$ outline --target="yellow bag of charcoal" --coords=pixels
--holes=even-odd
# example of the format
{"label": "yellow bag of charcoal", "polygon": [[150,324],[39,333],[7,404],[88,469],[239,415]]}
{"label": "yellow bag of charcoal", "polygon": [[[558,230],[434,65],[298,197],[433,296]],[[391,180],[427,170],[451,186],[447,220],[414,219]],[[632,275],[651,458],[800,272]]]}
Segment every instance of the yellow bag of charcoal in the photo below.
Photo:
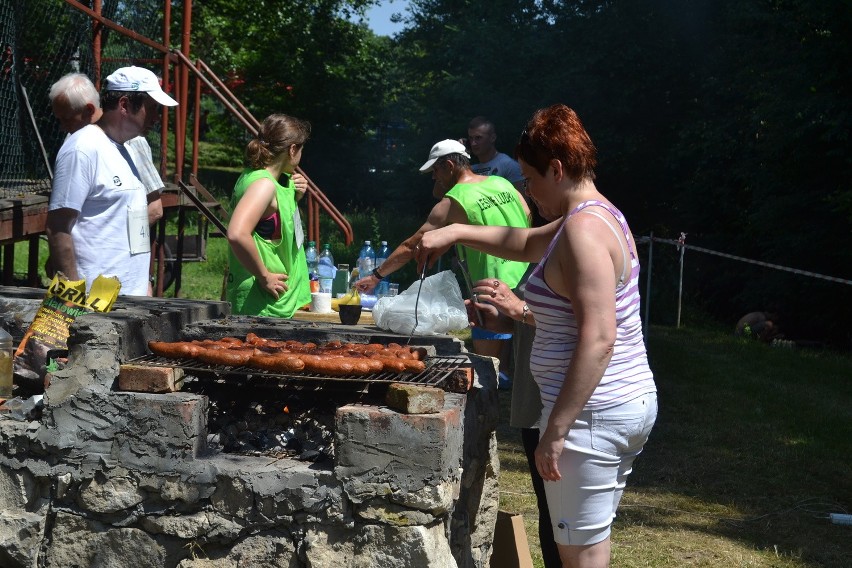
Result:
{"label": "yellow bag of charcoal", "polygon": [[13,364],[15,382],[26,391],[34,393],[42,392],[46,386],[45,375],[55,364],[55,359],[66,355],[70,326],[78,316],[92,312],[105,313],[111,311],[121,287],[120,282],[115,278],[99,276],[93,281],[90,291],[86,295],[86,280],[69,280],[61,273],[56,273],[40,306],[16,351]]}

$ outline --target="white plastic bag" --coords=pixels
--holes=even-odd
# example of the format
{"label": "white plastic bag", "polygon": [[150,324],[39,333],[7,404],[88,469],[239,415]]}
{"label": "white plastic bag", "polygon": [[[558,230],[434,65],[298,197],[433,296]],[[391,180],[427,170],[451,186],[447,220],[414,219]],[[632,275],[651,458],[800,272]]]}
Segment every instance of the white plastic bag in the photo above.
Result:
{"label": "white plastic bag", "polygon": [[373,308],[373,318],[378,327],[401,334],[411,334],[413,329],[415,335],[441,334],[467,328],[468,324],[467,314],[458,283],[452,271],[444,271],[428,277],[422,281],[422,288],[417,306],[417,318],[415,330],[415,306],[418,290],[421,285],[419,280],[397,296],[380,298]]}

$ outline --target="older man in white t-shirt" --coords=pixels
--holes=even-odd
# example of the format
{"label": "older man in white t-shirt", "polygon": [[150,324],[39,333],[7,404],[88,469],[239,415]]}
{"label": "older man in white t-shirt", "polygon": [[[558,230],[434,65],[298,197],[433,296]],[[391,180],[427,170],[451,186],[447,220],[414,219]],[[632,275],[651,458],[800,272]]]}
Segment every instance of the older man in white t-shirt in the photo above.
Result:
{"label": "older man in white t-shirt", "polygon": [[107,77],[106,88],[101,103],[104,112],[98,121],[74,132],[63,145],[57,157],[46,228],[52,265],[71,279],[86,279],[87,289],[98,275],[116,276],[122,284],[121,295],[146,295],[148,291],[148,277],[150,261],[150,245],[147,194],[124,143],[148,130],[159,120],[162,106],[177,106],[177,102],[162,91],[157,78],[151,71],[137,67],[124,67]]}

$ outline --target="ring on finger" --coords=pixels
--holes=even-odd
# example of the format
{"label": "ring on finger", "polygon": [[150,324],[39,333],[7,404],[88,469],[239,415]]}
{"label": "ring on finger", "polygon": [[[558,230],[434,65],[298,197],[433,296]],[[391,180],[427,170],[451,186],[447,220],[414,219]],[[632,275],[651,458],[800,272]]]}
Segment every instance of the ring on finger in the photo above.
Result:
{"label": "ring on finger", "polygon": [[499,286],[499,282],[498,280],[494,280],[493,282],[493,286],[496,290]]}

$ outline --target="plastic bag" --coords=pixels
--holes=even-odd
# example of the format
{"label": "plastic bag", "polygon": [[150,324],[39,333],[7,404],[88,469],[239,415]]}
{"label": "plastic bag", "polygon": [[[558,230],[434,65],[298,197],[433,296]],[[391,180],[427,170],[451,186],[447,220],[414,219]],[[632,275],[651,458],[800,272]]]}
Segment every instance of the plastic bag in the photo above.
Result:
{"label": "plastic bag", "polygon": [[61,272],[55,275],[48,289],[44,299],[15,353],[14,364],[15,383],[29,391],[42,392],[46,386],[44,382],[51,360],[56,353],[67,350],[67,340],[70,334],[70,326],[78,316],[91,312],[105,313],[111,311],[120,290],[120,283],[116,278],[99,276],[94,280],[88,295],[86,293],[86,280],[69,281]]}
{"label": "plastic bag", "polygon": [[468,328],[467,313],[458,283],[452,271],[444,271],[428,277],[422,281],[422,288],[417,306],[417,318],[415,330],[415,305],[421,282],[417,281],[399,295],[379,299],[373,308],[373,317],[378,327],[398,333],[407,335],[413,333],[418,335],[440,334]]}

